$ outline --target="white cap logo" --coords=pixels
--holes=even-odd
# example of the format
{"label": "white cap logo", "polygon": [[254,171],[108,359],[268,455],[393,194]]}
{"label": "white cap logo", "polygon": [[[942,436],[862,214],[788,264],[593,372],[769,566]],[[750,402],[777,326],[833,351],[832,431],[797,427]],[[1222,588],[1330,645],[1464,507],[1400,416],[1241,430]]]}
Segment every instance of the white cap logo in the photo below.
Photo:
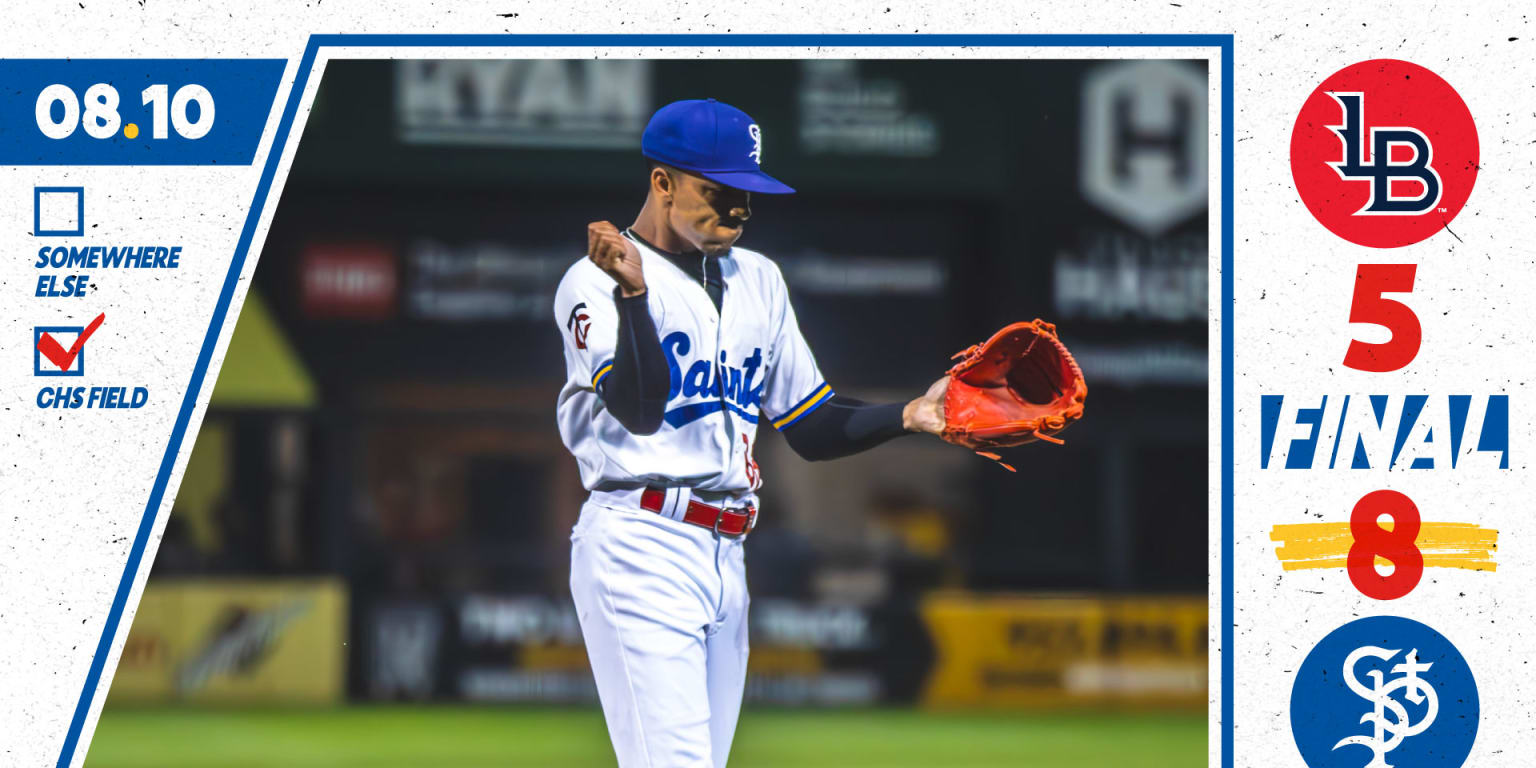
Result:
{"label": "white cap logo", "polygon": [[754,149],[748,154],[757,164],[761,164],[762,145],[761,140],[761,134],[759,126],[756,123],[749,125],[748,132],[754,143]]}

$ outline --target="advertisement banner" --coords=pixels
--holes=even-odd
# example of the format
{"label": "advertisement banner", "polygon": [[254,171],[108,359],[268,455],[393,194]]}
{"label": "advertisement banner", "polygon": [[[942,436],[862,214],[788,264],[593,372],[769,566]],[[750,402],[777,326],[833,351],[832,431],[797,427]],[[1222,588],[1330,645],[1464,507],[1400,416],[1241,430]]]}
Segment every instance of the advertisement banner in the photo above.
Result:
{"label": "advertisement banner", "polygon": [[112,702],[302,703],[319,704],[338,702],[343,694],[346,653],[346,594],[344,586],[332,580],[253,580],[230,581],[197,579],[148,586],[128,637],[110,696]]}
{"label": "advertisement banner", "polygon": [[1207,609],[1205,600],[1194,597],[998,597],[948,593],[928,599],[921,610],[936,646],[936,662],[922,701],[931,707],[1056,707],[1080,705],[1204,706],[1207,687]]}

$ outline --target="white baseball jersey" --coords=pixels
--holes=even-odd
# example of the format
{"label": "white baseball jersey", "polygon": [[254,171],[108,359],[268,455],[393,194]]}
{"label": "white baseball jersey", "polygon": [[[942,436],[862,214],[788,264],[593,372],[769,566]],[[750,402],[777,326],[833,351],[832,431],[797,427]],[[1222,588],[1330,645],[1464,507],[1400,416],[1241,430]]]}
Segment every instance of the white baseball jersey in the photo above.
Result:
{"label": "white baseball jersey", "polygon": [[567,270],[556,293],[554,312],[564,340],[567,379],[558,399],[557,418],[564,443],[577,459],[584,486],[591,491],[615,490],[643,485],[682,486],[737,495],[753,492],[762,483],[751,456],[760,415],[777,429],[787,428],[833,396],[801,332],[779,268],[758,252],[736,247],[719,260],[725,288],[719,311],[702,284],[643,242],[638,242],[647,289],[648,305],[670,372],[670,389],[662,427],[650,436],[633,435],[608,412],[599,393],[612,366],[617,337],[617,311],[613,300],[614,280],[586,257]]}

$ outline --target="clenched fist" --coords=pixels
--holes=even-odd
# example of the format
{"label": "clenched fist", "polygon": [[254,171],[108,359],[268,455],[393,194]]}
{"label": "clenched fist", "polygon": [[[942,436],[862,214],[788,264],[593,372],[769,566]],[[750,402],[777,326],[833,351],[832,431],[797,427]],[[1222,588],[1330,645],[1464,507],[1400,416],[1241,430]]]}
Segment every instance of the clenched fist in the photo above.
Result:
{"label": "clenched fist", "polygon": [[613,278],[620,288],[622,297],[640,296],[646,289],[639,250],[636,245],[625,237],[616,226],[606,220],[588,224],[588,256],[596,265]]}

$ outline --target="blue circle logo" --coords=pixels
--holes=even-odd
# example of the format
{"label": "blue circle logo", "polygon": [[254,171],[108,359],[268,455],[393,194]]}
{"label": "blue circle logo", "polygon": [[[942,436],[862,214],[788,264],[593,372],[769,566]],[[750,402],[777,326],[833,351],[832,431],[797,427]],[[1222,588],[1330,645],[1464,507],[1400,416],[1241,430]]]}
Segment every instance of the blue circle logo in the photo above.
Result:
{"label": "blue circle logo", "polygon": [[1308,768],[1457,768],[1465,763],[1475,739],[1480,713],[1476,685],[1467,663],[1448,639],[1422,623],[1399,617],[1383,616],[1360,619],[1334,630],[1311,651],[1295,677],[1291,699],[1291,722],[1294,739]]}

